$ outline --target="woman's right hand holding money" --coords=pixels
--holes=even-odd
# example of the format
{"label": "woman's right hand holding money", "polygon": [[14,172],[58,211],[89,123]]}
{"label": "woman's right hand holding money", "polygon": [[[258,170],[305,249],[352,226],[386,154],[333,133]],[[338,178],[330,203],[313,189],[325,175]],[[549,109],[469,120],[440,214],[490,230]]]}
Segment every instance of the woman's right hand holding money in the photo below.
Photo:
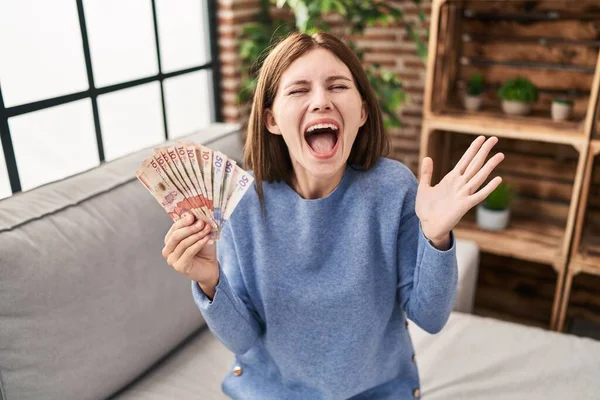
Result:
{"label": "woman's right hand holding money", "polygon": [[203,292],[212,300],[215,293],[215,288],[219,280],[219,269],[216,254],[216,246],[214,242],[209,243],[211,229],[210,225],[201,220],[195,220],[194,215],[188,215],[173,224],[167,233],[164,240],[165,246],[162,251],[163,256],[169,265],[178,272],[199,284]]}

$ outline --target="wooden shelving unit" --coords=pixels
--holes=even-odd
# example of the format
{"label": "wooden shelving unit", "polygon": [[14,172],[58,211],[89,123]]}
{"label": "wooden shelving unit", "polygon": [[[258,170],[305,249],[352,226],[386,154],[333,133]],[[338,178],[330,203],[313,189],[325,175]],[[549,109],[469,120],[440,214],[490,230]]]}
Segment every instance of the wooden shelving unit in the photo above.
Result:
{"label": "wooden shelving unit", "polygon": [[[473,209],[455,228],[456,236],[476,241],[482,251],[551,266],[557,277],[549,328],[556,329],[559,324],[559,314],[577,213],[586,167],[590,162],[588,156],[600,84],[600,22],[600,11],[594,1],[569,2],[565,0],[501,1],[434,0],[432,7],[427,78],[425,92],[420,157],[431,156],[434,160],[434,182],[439,181],[456,163],[476,135],[496,136],[501,139],[495,150],[505,152],[506,158],[496,171],[504,180],[516,188],[518,195],[511,208],[511,226],[500,232],[489,232],[479,229],[475,221]],[[519,117],[503,114],[496,92],[503,82],[517,76],[525,76],[539,88],[540,96],[530,115]],[[461,105],[466,82],[474,71],[483,73],[486,84],[483,107],[480,111],[468,111]],[[561,96],[574,101],[574,112],[569,121],[559,122],[551,120],[550,110],[552,98]],[[591,263],[600,267],[595,258]]]}
{"label": "wooden shelving unit", "polygon": [[[596,139],[590,142],[587,162],[582,191],[579,204],[573,244],[573,248],[567,271],[561,307],[557,325],[559,331],[564,330],[574,277],[579,274],[586,274],[600,276],[600,140]],[[597,322],[600,323],[600,318],[596,317]]]}

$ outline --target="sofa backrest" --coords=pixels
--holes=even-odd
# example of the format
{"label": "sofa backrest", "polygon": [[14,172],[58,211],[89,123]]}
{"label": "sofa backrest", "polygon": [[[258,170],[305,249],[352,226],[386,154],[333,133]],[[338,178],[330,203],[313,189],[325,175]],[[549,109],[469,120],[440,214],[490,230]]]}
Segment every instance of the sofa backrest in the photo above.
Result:
{"label": "sofa backrest", "polygon": [[[0,201],[0,398],[4,400],[39,399],[90,399],[105,398],[142,373],[186,338],[205,325],[192,299],[190,282],[167,265],[161,254],[164,237],[172,222],[156,201],[136,179],[134,173],[143,159],[153,152],[147,149],[72,177]],[[219,150],[237,161],[242,162],[242,140],[237,125],[215,124],[206,130],[185,138]]]}

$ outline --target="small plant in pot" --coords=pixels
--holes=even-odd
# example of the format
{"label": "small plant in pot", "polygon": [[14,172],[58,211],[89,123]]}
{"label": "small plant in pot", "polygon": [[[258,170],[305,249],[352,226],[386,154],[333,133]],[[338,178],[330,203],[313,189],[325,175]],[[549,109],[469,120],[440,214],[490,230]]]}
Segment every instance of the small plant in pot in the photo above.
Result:
{"label": "small plant in pot", "polygon": [[553,99],[551,110],[552,119],[556,121],[563,121],[568,119],[571,113],[572,108],[573,104],[572,101],[561,98]]}
{"label": "small plant in pot", "polygon": [[499,186],[480,204],[477,207],[477,212],[476,216],[478,226],[482,229],[492,231],[496,231],[504,229],[508,226],[510,215],[510,206],[513,196],[513,191],[512,187],[502,181]]}
{"label": "small plant in pot", "polygon": [[506,81],[499,90],[498,94],[502,101],[502,108],[505,113],[511,115],[525,115],[530,113],[532,103],[538,100],[538,91],[535,85],[529,80],[523,77],[518,77],[507,81]]}
{"label": "small plant in pot", "polygon": [[464,99],[464,105],[467,110],[474,111],[479,110],[481,107],[483,98],[482,94],[484,90],[484,82],[483,75],[479,72],[472,75],[467,83],[467,90]]}

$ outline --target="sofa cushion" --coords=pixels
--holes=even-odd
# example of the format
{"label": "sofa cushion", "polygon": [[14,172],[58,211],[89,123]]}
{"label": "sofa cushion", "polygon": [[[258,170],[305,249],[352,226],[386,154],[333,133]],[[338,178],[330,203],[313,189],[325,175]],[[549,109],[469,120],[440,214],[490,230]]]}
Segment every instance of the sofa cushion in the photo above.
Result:
{"label": "sofa cushion", "polygon": [[[204,322],[191,297],[188,280],[171,269],[162,257],[163,238],[172,222],[156,201],[136,179],[134,173],[143,159],[153,152],[147,149],[72,177],[0,201],[0,394],[3,399],[97,399],[110,395],[140,374],[188,336],[202,327]],[[239,161],[243,157],[238,125],[215,124],[208,129],[186,138],[219,150]]]}
{"label": "sofa cushion", "polygon": [[506,400],[510,399],[551,400],[573,399],[584,400],[599,399],[600,385],[600,342],[589,339],[498,320],[454,312],[443,330],[437,335],[428,334],[413,323],[409,324],[409,329],[414,346],[421,379],[423,398],[430,400]]}
{"label": "sofa cushion", "polygon": [[221,391],[221,383],[226,374],[232,370],[234,355],[206,328],[186,342],[171,355],[131,385],[115,395],[109,400],[132,400],[136,399],[153,400],[175,399],[180,400],[224,400],[229,398]]}
{"label": "sofa cushion", "polygon": [[[413,323],[409,323],[409,329],[415,349],[421,382],[422,397],[431,400],[506,400],[511,399],[560,400],[569,398],[587,400],[597,399],[600,392],[600,342],[592,340],[453,311],[447,324],[440,333],[432,335],[419,328]],[[220,391],[220,384],[225,375],[233,371],[233,355],[206,329],[184,345],[154,369],[114,398],[118,400],[137,400],[188,399],[218,400],[227,399]]]}

